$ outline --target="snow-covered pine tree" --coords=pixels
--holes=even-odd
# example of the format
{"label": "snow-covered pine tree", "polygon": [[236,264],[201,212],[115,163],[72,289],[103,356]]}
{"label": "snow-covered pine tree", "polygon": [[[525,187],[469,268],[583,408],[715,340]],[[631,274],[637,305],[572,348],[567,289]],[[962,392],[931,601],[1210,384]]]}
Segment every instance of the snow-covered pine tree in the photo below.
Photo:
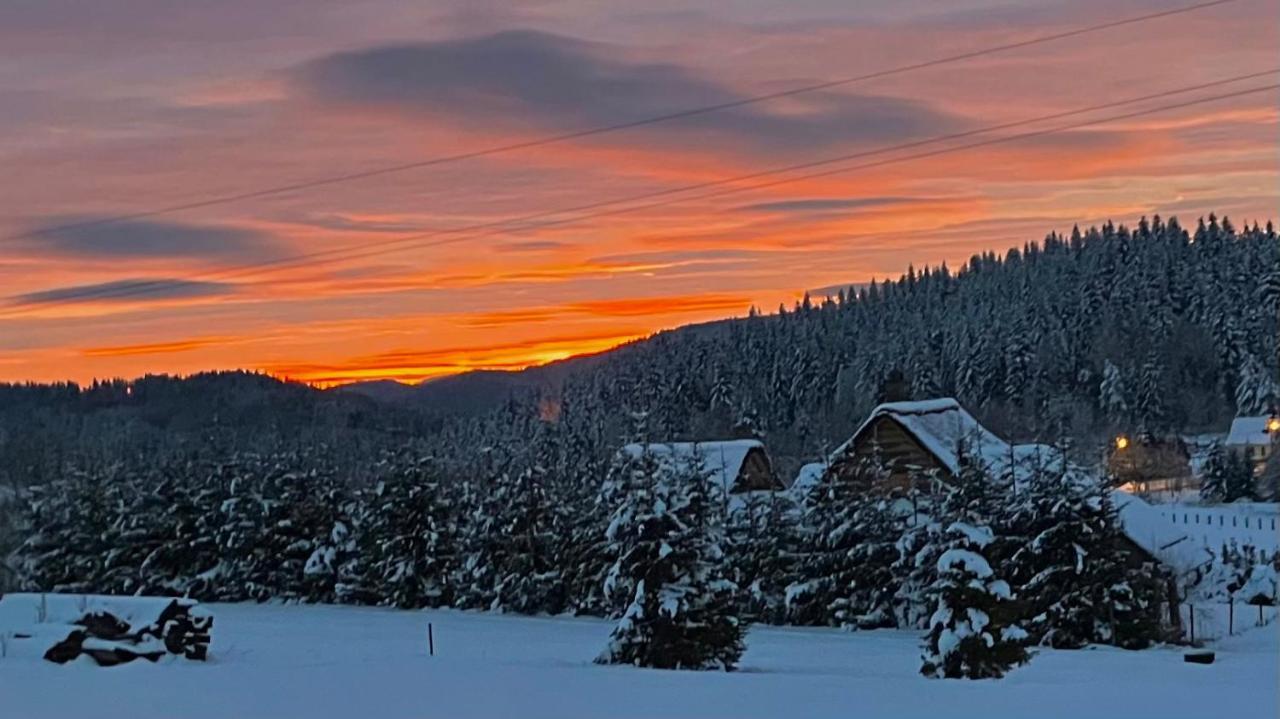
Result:
{"label": "snow-covered pine tree", "polygon": [[989,484],[993,481],[980,467],[968,466],[954,479],[940,514],[948,523],[943,535],[947,544],[936,562],[937,579],[928,592],[935,600],[935,611],[930,618],[921,673],[931,678],[998,678],[1028,658],[1023,645],[1027,633],[1015,624],[1011,590],[1008,583],[997,577],[983,553],[995,537],[984,516],[993,497]]}
{"label": "snow-covered pine tree", "polygon": [[1159,615],[1166,580],[1155,567],[1144,566],[1123,534],[1109,491],[1091,478],[1067,476],[1060,472],[1040,469],[1029,478],[1012,521],[1028,541],[1009,559],[1009,573],[1028,618],[1023,624],[1032,642],[1057,648],[1078,648],[1091,644],[1111,644],[1139,649],[1166,638]]}
{"label": "snow-covered pine tree", "polygon": [[808,536],[801,531],[800,510],[786,493],[770,493],[768,499],[750,495],[740,508],[730,514],[727,522],[728,558],[733,580],[741,589],[739,600],[741,617],[752,622],[779,624],[785,621],[785,591],[796,579],[796,559],[801,555]]}
{"label": "snow-covered pine tree", "polygon": [[898,558],[890,568],[895,588],[893,602],[896,627],[926,629],[932,608],[928,591],[936,579],[937,559],[946,546],[944,532],[946,525],[937,520],[939,508],[934,504],[938,498],[935,493],[925,494],[919,487],[944,487],[935,469],[925,475],[915,477],[902,500],[911,505],[912,511],[895,545]]}
{"label": "snow-covered pine tree", "polygon": [[1257,485],[1251,462],[1244,452],[1228,452],[1226,460],[1226,470],[1223,501],[1227,502],[1244,501],[1256,501],[1258,497]]}
{"label": "snow-covered pine tree", "polygon": [[1214,443],[1209,452],[1204,466],[1199,494],[1202,501],[1211,502],[1223,502],[1227,495],[1227,485],[1231,469],[1231,464],[1229,453],[1218,443]]}
{"label": "snow-covered pine tree", "polygon": [[619,546],[619,561],[610,575],[616,587],[622,577],[634,588],[634,597],[596,662],[603,664],[624,664],[667,669],[734,669],[744,649],[745,628],[736,615],[735,586],[726,576],[721,500],[697,457],[682,467],[669,467],[658,477],[633,476],[634,492],[628,492],[610,527],[610,536]]}
{"label": "snow-covered pine tree", "polygon": [[553,514],[547,492],[550,469],[541,462],[523,471],[509,482],[509,490],[503,494],[507,504],[496,539],[510,544],[504,560],[497,568],[497,583],[491,609],[527,614],[556,613],[562,611],[564,604],[562,573],[555,561],[552,527]]}
{"label": "snow-covered pine tree", "polygon": [[897,626],[895,599],[898,588],[894,568],[901,558],[897,547],[904,528],[903,507],[910,503],[898,491],[884,497],[869,497],[860,503],[853,516],[859,540],[848,553],[852,571],[848,574],[848,582],[844,589],[846,597],[834,603],[835,617],[844,627],[863,629],[891,628]]}
{"label": "snow-covered pine tree", "polygon": [[365,583],[380,603],[406,608],[436,607],[452,603],[454,589],[449,580],[454,569],[457,543],[457,519],[454,515],[455,509],[441,485],[438,471],[429,460],[400,457],[385,461],[381,469],[383,475],[368,497],[362,535],[362,550],[365,557]]}
{"label": "snow-covered pine tree", "polygon": [[892,609],[892,598],[897,587],[892,567],[899,558],[896,545],[902,530],[901,523],[892,508],[895,502],[883,494],[887,488],[881,462],[872,461],[849,472],[825,471],[809,497],[810,508],[806,518],[807,550],[798,551],[792,572],[797,578],[786,590],[787,619],[791,623],[813,625],[839,625],[851,628],[876,628],[896,625]]}
{"label": "snow-covered pine tree", "polygon": [[1280,385],[1275,378],[1253,354],[1245,354],[1238,373],[1239,377],[1235,392],[1235,400],[1237,412],[1240,416],[1247,416],[1261,414],[1280,404]]}

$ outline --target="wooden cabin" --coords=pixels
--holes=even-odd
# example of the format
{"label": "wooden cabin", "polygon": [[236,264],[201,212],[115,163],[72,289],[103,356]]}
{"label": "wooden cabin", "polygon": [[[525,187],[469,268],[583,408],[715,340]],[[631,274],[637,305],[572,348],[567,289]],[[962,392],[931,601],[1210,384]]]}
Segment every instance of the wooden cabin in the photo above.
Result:
{"label": "wooden cabin", "polygon": [[696,462],[714,484],[720,487],[729,495],[761,491],[779,491],[785,488],[777,476],[763,443],[754,439],[737,440],[636,444],[627,444],[619,451],[634,457],[647,451],[657,459],[660,468],[664,471],[673,471],[687,467],[689,463]]}
{"label": "wooden cabin", "polygon": [[834,452],[829,461],[831,471],[854,478],[858,475],[866,476],[868,467],[876,469],[885,479],[885,488],[931,490],[934,483],[958,475],[967,461],[980,462],[990,470],[998,472],[1012,465],[1016,459],[1025,459],[1032,447],[1039,453],[1041,445],[1011,445],[987,430],[954,399],[943,398],[923,401],[885,403],[877,406],[848,441]]}

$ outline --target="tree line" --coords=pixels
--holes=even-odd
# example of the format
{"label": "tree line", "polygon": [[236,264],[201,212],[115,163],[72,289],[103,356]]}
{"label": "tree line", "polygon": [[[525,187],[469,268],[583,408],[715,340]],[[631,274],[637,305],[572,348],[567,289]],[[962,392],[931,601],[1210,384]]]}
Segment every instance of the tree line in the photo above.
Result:
{"label": "tree line", "polygon": [[1094,642],[1136,649],[1169,638],[1170,577],[1126,542],[1104,485],[1044,469],[1014,485],[979,466],[968,467],[939,493],[866,491],[884,478],[870,464],[854,476],[829,473],[804,498],[781,492],[726,497],[696,462],[671,470],[648,453],[620,454],[596,470],[564,471],[555,442],[548,437],[525,466],[497,465],[485,474],[449,477],[437,462],[408,453],[388,455],[369,468],[366,481],[353,486],[298,455],[241,455],[230,461],[128,466],[72,475],[39,488],[22,503],[29,534],[12,561],[25,590],[187,596],[212,601],[281,600],[614,617],[620,622],[600,661],[686,668],[733,668],[749,623],[916,629],[928,636],[927,674],[934,676],[996,676],[1026,658],[1025,646],[1080,647]]}

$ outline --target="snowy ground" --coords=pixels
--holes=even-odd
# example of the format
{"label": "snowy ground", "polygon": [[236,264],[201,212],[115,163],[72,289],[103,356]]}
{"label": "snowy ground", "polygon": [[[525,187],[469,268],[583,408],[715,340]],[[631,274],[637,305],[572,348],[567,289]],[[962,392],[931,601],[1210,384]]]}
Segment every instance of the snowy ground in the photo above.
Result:
{"label": "snowy ground", "polygon": [[[87,717],[355,718],[439,717],[443,718],[700,717],[842,717],[1123,717],[1127,719],[1225,716],[1237,719],[1277,716],[1280,631],[1275,623],[1217,643],[1218,662],[1209,666],[1185,664],[1180,650],[1041,652],[1029,665],[998,681],[927,680],[919,676],[918,637],[911,633],[759,628],[750,633],[742,671],[732,674],[646,670],[590,665],[612,625],[595,620],[511,617],[453,612],[405,612],[353,607],[211,605],[215,616],[213,659],[207,664],[177,660],[104,669],[81,663],[61,666],[30,659],[0,659],[0,715],[7,719]],[[426,623],[434,623],[437,657],[427,657]]]}

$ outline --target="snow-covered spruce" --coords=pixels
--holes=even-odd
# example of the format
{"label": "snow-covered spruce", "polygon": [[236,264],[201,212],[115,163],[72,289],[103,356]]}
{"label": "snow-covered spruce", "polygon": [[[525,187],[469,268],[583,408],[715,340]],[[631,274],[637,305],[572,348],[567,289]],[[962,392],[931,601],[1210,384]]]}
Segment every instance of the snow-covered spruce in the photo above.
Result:
{"label": "snow-covered spruce", "polygon": [[455,511],[440,482],[438,470],[426,461],[394,463],[369,495],[362,539],[365,559],[364,586],[382,602],[403,608],[435,607],[451,604],[455,590],[452,580],[455,571],[458,527]]}
{"label": "snow-covered spruce", "polygon": [[786,617],[791,624],[836,625],[851,628],[877,628],[895,626],[893,599],[898,583],[892,568],[899,558],[896,543],[903,529],[903,522],[894,510],[899,498],[895,495],[881,496],[880,490],[884,483],[883,464],[867,464],[850,473],[825,472],[809,497],[811,509],[807,517],[809,539],[807,550],[799,552],[792,572],[796,578],[786,592]]}
{"label": "snow-covered spruce", "polygon": [[1028,539],[1007,562],[1007,574],[1014,583],[1029,618],[1024,625],[1034,643],[1060,648],[1079,648],[1089,644],[1110,644],[1135,650],[1169,638],[1160,617],[1161,603],[1167,596],[1168,579],[1158,567],[1140,561],[1124,537],[1108,490],[1096,481],[1074,481],[1055,472],[1037,471],[1032,475],[1023,494],[1018,497],[1008,523],[1011,530]]}
{"label": "snow-covered spruce", "polygon": [[725,576],[722,517],[716,490],[693,461],[682,471],[657,475],[652,469],[657,465],[642,455],[629,475],[625,494],[607,531],[616,547],[618,559],[609,574],[610,589],[616,592],[619,586],[634,586],[633,598],[596,662],[671,669],[734,669],[743,651],[745,628],[736,614],[735,585]]}
{"label": "snow-covered spruce", "polygon": [[1012,592],[1008,583],[996,576],[984,553],[994,539],[994,533],[979,514],[982,504],[978,501],[992,482],[980,468],[965,467],[943,504],[942,513],[951,520],[944,533],[946,544],[936,563],[937,579],[927,592],[935,601],[935,609],[930,619],[921,673],[931,678],[998,678],[1028,658],[1023,645],[1027,633],[1015,624]]}

